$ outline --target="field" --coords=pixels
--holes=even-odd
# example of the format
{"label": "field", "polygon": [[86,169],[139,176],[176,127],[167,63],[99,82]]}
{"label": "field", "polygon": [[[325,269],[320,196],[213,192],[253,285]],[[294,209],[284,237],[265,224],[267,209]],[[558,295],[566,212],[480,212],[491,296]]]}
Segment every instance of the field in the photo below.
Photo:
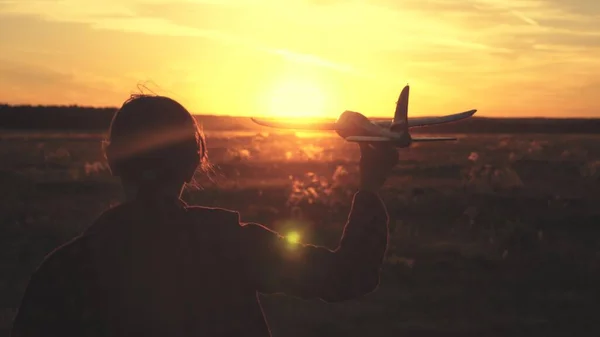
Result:
{"label": "field", "polygon": [[[279,296],[261,298],[274,336],[599,336],[600,324],[595,316],[600,307],[600,135],[482,134],[459,136],[459,142],[427,144],[401,150],[401,162],[381,194],[390,212],[392,240],[378,291],[354,301],[334,305]],[[221,132],[208,132],[209,155],[216,169],[208,176],[197,176],[199,187],[191,187],[184,193],[187,202],[240,210],[244,221],[259,222],[280,231],[296,230],[302,233],[303,241],[335,247],[347,216],[356,180],[358,148],[330,135]],[[123,199],[119,183],[109,175],[101,153],[100,134],[5,133],[0,134],[0,199],[0,336],[6,336],[29,276],[49,251],[81,232],[106,208]]]}

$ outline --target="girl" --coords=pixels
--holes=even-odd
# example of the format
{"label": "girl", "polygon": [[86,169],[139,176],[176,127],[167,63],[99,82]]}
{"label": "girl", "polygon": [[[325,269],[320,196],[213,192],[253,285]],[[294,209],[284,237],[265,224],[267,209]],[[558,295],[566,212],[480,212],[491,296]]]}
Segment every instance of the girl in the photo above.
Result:
{"label": "girl", "polygon": [[113,175],[120,177],[128,201],[103,213],[83,234],[49,254],[31,278],[13,325],[12,336],[263,336],[271,336],[256,293],[283,293],[305,299],[320,299],[331,303],[353,299],[373,291],[377,287],[388,238],[388,219],[386,208],[376,193],[398,160],[396,149],[390,146],[376,148],[361,144],[360,188],[354,197],[352,208],[339,245],[336,250],[305,244],[290,245],[282,236],[258,224],[242,224],[237,211],[186,205],[180,198],[183,187],[192,180],[196,170],[208,168],[205,140],[193,117],[182,105],[167,97],[141,95],[132,97],[117,111],[112,121],[105,153]]}

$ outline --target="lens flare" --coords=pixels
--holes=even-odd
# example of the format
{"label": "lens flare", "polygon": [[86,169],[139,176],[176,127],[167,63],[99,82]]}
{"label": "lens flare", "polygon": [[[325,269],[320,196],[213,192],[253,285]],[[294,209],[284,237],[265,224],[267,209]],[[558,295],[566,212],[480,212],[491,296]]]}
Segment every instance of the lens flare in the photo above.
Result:
{"label": "lens flare", "polygon": [[298,244],[300,241],[300,235],[296,232],[291,232],[287,234],[285,238],[291,244]]}

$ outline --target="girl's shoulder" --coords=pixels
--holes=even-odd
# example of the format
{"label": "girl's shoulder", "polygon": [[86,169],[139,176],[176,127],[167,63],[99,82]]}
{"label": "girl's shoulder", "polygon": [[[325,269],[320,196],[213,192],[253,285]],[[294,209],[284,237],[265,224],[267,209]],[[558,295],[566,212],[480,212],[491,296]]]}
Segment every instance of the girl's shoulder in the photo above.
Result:
{"label": "girl's shoulder", "polygon": [[112,207],[107,210],[103,212],[94,220],[92,224],[87,227],[83,233],[84,236],[95,234],[101,231],[106,231],[111,229],[111,227],[119,226],[119,225],[133,210],[131,203],[123,203]]}
{"label": "girl's shoulder", "polygon": [[187,213],[189,214],[191,222],[196,229],[202,233],[210,232],[219,236],[233,236],[239,233],[240,225],[240,215],[237,211],[216,207],[192,206],[186,206]]}
{"label": "girl's shoulder", "polygon": [[194,206],[190,206],[186,205],[185,208],[188,213],[195,219],[199,220],[202,222],[214,222],[232,224],[239,225],[240,219],[240,214],[236,211],[223,208],[216,207]]}

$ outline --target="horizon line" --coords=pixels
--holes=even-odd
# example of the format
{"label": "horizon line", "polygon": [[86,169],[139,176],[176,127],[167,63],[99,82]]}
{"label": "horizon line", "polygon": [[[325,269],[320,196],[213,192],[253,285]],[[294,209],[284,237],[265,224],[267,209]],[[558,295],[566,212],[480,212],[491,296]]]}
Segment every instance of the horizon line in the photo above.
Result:
{"label": "horizon line", "polygon": [[[72,104],[12,104],[0,102],[0,107],[21,108],[27,107],[42,108],[74,108],[100,110],[118,110],[119,108],[115,106],[96,106]],[[550,117],[542,116],[521,115],[508,117],[496,116],[473,116],[469,118],[482,119],[541,119],[574,120],[598,120],[600,117],[578,116],[561,117],[559,116]],[[240,118],[249,118],[256,117],[266,119],[300,119],[323,120],[334,120],[337,118],[331,117],[277,117],[273,116],[263,117],[257,115],[255,116],[244,116],[232,114],[224,114],[206,113],[190,112],[190,114],[194,116],[217,117]],[[381,116],[369,116],[366,118],[381,120],[390,119],[393,117]],[[414,117],[433,117],[438,115],[420,115]]]}

